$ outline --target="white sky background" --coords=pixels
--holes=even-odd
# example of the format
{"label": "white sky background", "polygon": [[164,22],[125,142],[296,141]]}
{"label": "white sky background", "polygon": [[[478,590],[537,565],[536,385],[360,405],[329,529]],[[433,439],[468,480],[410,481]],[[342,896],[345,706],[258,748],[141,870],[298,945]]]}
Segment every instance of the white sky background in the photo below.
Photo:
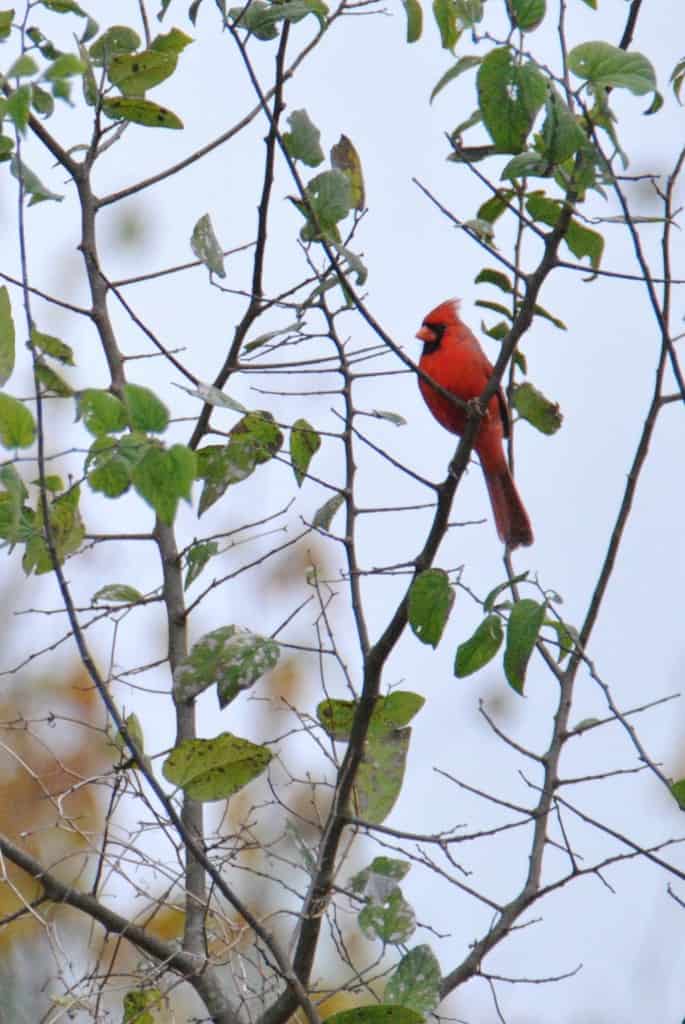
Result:
{"label": "white sky background", "polygon": [[[400,4],[387,14],[339,22],[286,91],[288,111],[306,106],[327,151],[343,131],[352,139],[362,159],[369,211],[355,239],[369,269],[368,306],[385,328],[416,359],[421,346],[412,338],[424,315],[443,298],[459,295],[464,319],[477,331],[481,317],[475,298],[499,299],[494,289],[473,284],[477,272],[494,261],[440,215],[410,180],[416,176],[460,218],[472,217],[487,194],[467,168],[446,163],[446,133],[475,108],[474,76],[459,78],[429,107],[429,91],[453,59],[441,49],[429,14],[421,43],[407,47]],[[522,424],[517,431],[517,479],[535,528],[536,544],[514,560],[564,597],[563,617],[579,625],[602,559],[651,392],[659,341],[642,286],[557,271],[546,284],[540,301],[569,326],[565,334],[539,319],[523,341],[531,381],[562,406],[564,428],[550,439]],[[642,863],[608,871],[615,896],[596,879],[585,879],[531,911],[545,920],[503,943],[485,965],[495,973],[533,977],[557,974],[584,963],[582,974],[557,986],[504,987],[498,992],[507,1022],[679,1020],[683,1013],[683,912],[666,894],[666,877]],[[544,750],[555,695],[548,673],[532,667],[524,701],[509,692],[497,664],[464,682],[452,678],[453,652],[479,621],[478,608],[459,592],[445,636],[436,654],[407,634],[388,668],[384,681],[423,693],[428,703],[415,721],[405,790],[388,824],[419,832],[490,817],[434,773],[436,766],[512,800],[527,801],[528,792],[516,773],[522,764],[489,735],[477,714],[478,699],[496,701],[505,726],[518,741]],[[683,663],[680,583],[685,565],[682,523],[682,409],[674,404],[662,416],[590,651],[598,671],[623,709],[678,690]],[[187,261],[192,226],[207,211],[225,248],[253,239],[265,126],[259,119],[238,142],[100,217],[107,275],[114,279]],[[182,55],[179,72],[150,95],[185,119],[184,133],[129,128],[123,141],[104,158],[94,181],[100,195],[171,165],[234,122],[255,103],[231,42],[218,34],[211,0],[204,0],[194,44]],[[203,269],[126,292],[136,311],[205,381],[213,378],[244,305],[208,288]],[[685,116],[672,97],[666,78],[682,52],[682,12],[678,3],[645,2],[633,46],[655,62],[666,103],[658,117],[642,117],[650,98],[614,93],[612,100],[632,173],[670,169],[682,141]],[[455,443],[429,416],[410,375],[374,379],[356,393],[359,407],[396,410],[408,425],[363,421],[373,439],[422,474],[441,480]],[[31,141],[24,158],[65,201],[28,210],[33,283],[77,303],[85,301],[72,195]],[[450,569],[465,563],[464,582],[483,597],[504,575],[481,472],[475,465],[460,488],[453,517],[488,521],[448,535],[436,563]],[[633,835],[666,838],[681,829],[679,814],[648,773],[570,793],[585,808]],[[453,938],[430,941],[447,971],[488,924],[456,890],[439,888],[415,867],[404,886],[420,917]],[[193,636],[232,621],[269,633],[292,607],[264,601],[252,578],[209,603],[192,623]],[[145,561],[140,547],[105,546],[90,556],[88,578],[73,573],[79,603],[105,582],[127,582],[148,590],[155,582],[156,561]],[[266,283],[270,292],[291,279],[301,218],[285,198],[294,189],[280,166],[275,192]],[[621,728],[613,725],[573,742],[561,766],[565,777],[637,764]],[[368,527],[361,553],[369,566],[411,557],[422,543],[427,515],[410,513]],[[294,489],[283,466],[235,490],[231,506],[211,522],[244,521],[281,508]],[[467,847],[460,859],[495,897],[509,898],[526,868],[526,846],[515,842],[494,848],[485,863]],[[93,334],[72,318],[37,306],[38,325],[78,347],[82,386],[108,383]],[[597,14],[578,0],[568,0],[571,45],[591,38],[618,41],[629,6],[621,0],[602,0]],[[643,716],[639,730],[651,755],[675,774],[681,731],[679,704]],[[374,459],[360,458],[363,503],[427,500]],[[169,744],[169,701],[120,692],[120,699],[145,717],[148,749]],[[133,381],[154,385],[179,415],[191,415],[195,404],[169,385],[172,372],[158,361],[128,365]],[[213,694],[200,700],[203,734],[223,728],[250,736],[251,704],[239,701],[218,720]],[[136,498],[106,505],[85,496],[101,528],[119,529],[126,508],[136,529],[152,527],[152,516]],[[450,1013],[472,1022],[496,1019],[486,985],[473,982],[451,999]],[[242,380],[230,394],[287,422],[303,414],[302,400],[257,399]],[[624,231],[607,226],[603,268],[636,271]],[[399,587],[369,584],[371,637],[385,626]],[[104,28],[111,20],[135,24],[137,3],[113,5],[100,0],[85,6]],[[599,690],[583,676],[572,721],[605,713]],[[14,180],[5,175],[0,204],[5,254],[13,250]],[[290,532],[328,496],[308,482],[297,496]],[[550,23],[527,40],[534,55],[554,61],[555,2]],[[62,140],[83,141],[80,116],[64,110],[48,124]],[[122,213],[143,223],[144,245],[114,245]],[[152,632],[146,628],[126,634],[117,661],[132,666]],[[38,627],[48,635],[52,622],[26,619],[12,640],[18,651],[34,649]],[[330,398],[320,398],[303,412],[315,425],[331,430]],[[51,582],[42,580],[38,600],[33,581],[23,584],[26,605],[55,601]],[[183,0],[174,0],[162,27],[189,30]],[[146,351],[144,339],[122,318],[126,351]],[[245,287],[244,261],[228,262],[227,286]],[[337,462],[323,449],[311,469],[330,478]],[[583,831],[579,849],[590,858],[604,845]],[[683,242],[675,232],[673,270],[684,277]],[[352,314],[346,322],[360,344],[372,339]],[[184,509],[180,519],[193,536],[207,530]],[[659,227],[642,231],[650,256],[655,257]],[[297,44],[314,31],[308,20],[292,29]],[[591,204],[593,214],[616,215],[615,202]],[[258,50],[270,69],[276,43],[261,43]],[[329,550],[328,568],[343,567],[342,552]],[[673,323],[682,320],[683,303],[676,298]],[[507,232],[498,227],[497,241],[506,253]],[[320,699],[311,676],[307,698]],[[465,37],[457,55],[474,51]],[[285,313],[273,316],[274,327],[288,321]],[[343,644],[354,667],[352,640]],[[53,17],[57,32],[68,19]]]}

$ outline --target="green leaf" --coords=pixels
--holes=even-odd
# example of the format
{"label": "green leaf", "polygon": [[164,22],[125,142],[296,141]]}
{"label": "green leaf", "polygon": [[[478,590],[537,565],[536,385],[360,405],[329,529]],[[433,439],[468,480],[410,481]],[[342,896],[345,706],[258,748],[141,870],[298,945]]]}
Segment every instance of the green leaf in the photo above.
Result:
{"label": "green leaf", "polygon": [[[244,345],[243,351],[246,353],[251,352],[277,337],[294,332],[299,332],[304,325],[304,320],[299,319],[282,328],[264,333],[251,340]],[[234,411],[246,412],[245,407],[240,406]],[[238,406],[238,403],[233,403],[233,406]],[[222,392],[219,393],[225,398]],[[206,384],[201,386],[208,387]]]}
{"label": "green leaf", "polygon": [[517,584],[527,580],[529,573],[527,571],[514,577],[510,580],[508,579],[491,590],[487,596],[483,604],[484,611],[488,613],[492,612],[495,606],[495,603],[500,594]]}
{"label": "green leaf", "polygon": [[124,400],[127,408],[130,425],[133,430],[155,433],[161,433],[166,430],[169,420],[169,412],[166,406],[155,394],[152,390],[142,386],[127,383],[124,387]]}
{"label": "green leaf", "polygon": [[148,100],[132,97],[123,97],[103,98],[102,111],[113,120],[123,120],[149,127],[157,127],[173,129],[182,129],[184,125],[180,118],[170,110]]}
{"label": "green leaf", "polygon": [[205,802],[227,799],[265,771],[272,757],[271,753],[266,747],[254,744],[247,740],[228,733],[223,733],[213,739],[185,740],[173,750],[163,765],[163,775],[169,782],[182,788],[189,798]]}
{"label": "green leaf", "polygon": [[433,568],[421,572],[411,584],[408,597],[408,620],[413,632],[421,642],[436,647],[441,637],[454,600],[454,591],[450,584],[448,574],[440,569]]}
{"label": "green leaf", "polygon": [[0,162],[5,162],[10,159],[14,148],[14,140],[6,136],[0,135]]}
{"label": "green leaf", "polygon": [[542,318],[552,323],[556,327],[561,330],[567,330],[566,324],[558,318],[542,307],[536,304],[533,308],[534,315]]}
{"label": "green leaf", "polygon": [[499,178],[503,180],[512,180],[527,177],[550,177],[553,171],[553,167],[550,161],[536,152],[523,152],[513,157],[504,167]]}
{"label": "green leaf", "polygon": [[50,60],[54,60],[60,55],[60,51],[55,47],[51,40],[47,39],[36,26],[27,28],[27,35],[45,59]]}
{"label": "green leaf", "polygon": [[121,604],[130,605],[135,604],[143,599],[143,595],[135,588],[125,584],[114,583],[106,585],[98,590],[91,599],[95,603],[102,602],[110,604]]}
{"label": "green leaf", "polygon": [[484,123],[499,152],[515,154],[521,152],[537,115],[547,96],[547,79],[533,62],[518,65],[514,54],[507,46],[491,50],[480,66],[477,77],[478,96]]}
{"label": "green leaf", "polygon": [[670,788],[672,794],[681,809],[685,810],[685,779],[681,779],[672,784]]}
{"label": "green leaf", "polygon": [[[604,242],[602,235],[586,227],[572,217],[564,238],[565,243],[575,256],[579,258],[589,257],[593,269],[598,269],[603,254]],[[529,194],[526,203],[526,209],[533,219],[554,227],[558,221],[562,208],[561,203],[538,192]]]}
{"label": "green leaf", "polygon": [[342,494],[336,494],[322,505],[315,514],[312,523],[313,528],[322,530],[326,532],[330,532],[330,528],[334,517],[339,508],[345,503],[345,496]]}
{"label": "green leaf", "polygon": [[30,84],[24,84],[13,90],[7,99],[6,112],[9,117],[12,121],[20,134],[24,134],[29,121],[30,112],[32,97],[32,88]]}
{"label": "green leaf", "polygon": [[[400,944],[406,942],[416,929],[416,919],[413,909],[404,898],[400,890],[396,888],[388,897],[384,903],[372,903],[363,908],[358,917],[358,923],[363,934],[368,939],[378,938],[385,944]],[[333,1017],[341,1016],[337,1014]]]}
{"label": "green leaf", "polygon": [[441,44],[444,49],[453,50],[459,38],[460,33],[457,27],[457,21],[455,5],[451,0],[433,0],[433,13],[440,34]]}
{"label": "green leaf", "polygon": [[[61,565],[68,556],[78,550],[86,534],[79,510],[80,489],[77,485],[50,503],[49,516],[52,543],[58,561]],[[43,531],[43,521],[42,502],[39,502],[31,534],[27,541],[22,565],[27,575],[33,572],[38,575],[53,571],[53,561]]]}
{"label": "green leaf", "polygon": [[505,293],[511,293],[513,288],[508,276],[501,271],[489,268],[483,268],[479,273],[475,279],[475,283],[488,283],[497,287]]}
{"label": "green leaf", "polygon": [[150,446],[143,457],[133,468],[131,479],[136,491],[154,510],[162,523],[168,526],[173,524],[180,498],[190,501],[192,484],[195,478],[196,466],[196,455],[186,445],[178,444],[166,450],[154,445]]}
{"label": "green leaf", "polygon": [[56,13],[73,13],[81,17],[88,17],[75,0],[40,0],[42,6]]}
{"label": "green leaf", "polygon": [[636,95],[642,95],[656,90],[656,76],[651,62],[640,53],[621,49],[603,41],[594,41],[581,44],[573,48],[568,55],[568,66],[570,71],[596,88],[624,88]]}
{"label": "green leaf", "polygon": [[495,223],[508,208],[514,195],[513,189],[498,189],[494,195],[481,205],[477,213],[478,219],[483,220],[489,223]]}
{"label": "green leaf", "polygon": [[549,400],[528,381],[519,385],[515,385],[512,392],[512,404],[521,417],[529,422],[542,433],[549,435],[556,433],[562,425],[563,417],[558,404]]}
{"label": "green leaf", "polygon": [[424,1019],[422,1015],[411,1009],[399,1006],[379,1004],[372,1004],[338,1012],[326,1017],[326,1024],[423,1024]]}
{"label": "green leaf", "polygon": [[559,647],[559,652],[557,656],[557,662],[560,663],[572,652],[579,638],[578,631],[573,627],[559,619],[555,619],[547,618],[544,623],[545,627],[550,627],[556,634]]}
{"label": "green leaf", "polygon": [[[386,697],[377,697],[368,728],[368,735],[376,739],[380,739],[409,723],[425,703],[425,699],[410,691],[396,691]],[[317,718],[330,737],[337,741],[345,742],[349,740],[354,719],[358,706],[358,702],[338,699],[325,699],[319,703],[316,710]]]}
{"label": "green leaf", "polygon": [[8,78],[14,78],[29,77],[35,75],[38,71],[38,65],[29,54],[23,54],[13,62],[6,74]]}
{"label": "green leaf", "polygon": [[91,46],[89,52],[91,59],[96,66],[108,66],[109,62],[118,54],[131,53],[137,51],[141,45],[141,38],[136,32],[127,26],[115,25],[106,30]]}
{"label": "green leaf", "polygon": [[71,397],[74,393],[73,388],[51,367],[41,359],[36,359],[34,366],[35,376],[42,386],[44,393],[50,392],[59,397]]}
{"label": "green leaf", "polygon": [[58,493],[64,490],[64,483],[62,477],[56,474],[48,474],[43,477],[42,483],[39,477],[31,482],[38,487],[43,486],[46,491],[50,491],[52,493]]}
{"label": "green leaf", "polygon": [[187,589],[199,577],[209,560],[219,552],[218,543],[211,541],[205,542],[197,542],[190,547],[187,552],[185,561],[186,567],[186,575],[183,589]]}
{"label": "green leaf", "polygon": [[425,944],[418,946],[411,950],[403,957],[394,973],[387,983],[384,996],[386,1003],[397,1004],[425,1015],[432,1013],[440,1002],[441,972],[440,965],[429,945]]}
{"label": "green leaf", "polygon": [[156,36],[151,45],[151,50],[160,52],[171,53],[177,56],[189,45],[193,42],[193,39],[181,30],[177,28],[173,28],[167,33]]}
{"label": "green leaf", "polygon": [[[342,134],[337,143],[331,148],[330,155],[331,165],[333,169],[340,171],[346,175],[350,186],[352,208],[359,211],[363,210],[365,203],[365,192],[361,162],[355,147],[346,135]],[[350,259],[349,251],[344,249],[344,254]],[[357,283],[363,283],[358,276]],[[358,268],[354,268],[359,273]]]}
{"label": "green leaf", "polygon": [[71,347],[56,337],[43,333],[32,327],[30,336],[31,338],[31,343],[35,348],[57,360],[64,365],[74,366],[73,351]]}
{"label": "green leaf", "polygon": [[546,0],[508,0],[507,6],[512,25],[524,32],[534,31],[543,21],[546,13]]}
{"label": "green leaf", "polygon": [[283,142],[288,153],[295,160],[299,160],[311,167],[316,167],[324,161],[324,153],[320,144],[320,132],[310,119],[306,110],[300,109],[292,112],[287,119],[292,131],[283,133]]}
{"label": "green leaf", "polygon": [[12,374],[15,363],[15,331],[9,294],[6,286],[1,286],[0,291],[0,386],[4,386]]}
{"label": "green leaf", "polygon": [[[123,1000],[123,1024],[154,1024],[158,1018],[156,1014],[147,1011],[150,1009],[157,1009],[163,1002],[162,992],[156,988],[146,988],[137,990],[132,990],[126,993]],[[141,745],[139,749],[143,749]]]}
{"label": "green leaf", "polygon": [[0,495],[0,537],[13,545],[30,535],[30,530],[26,533],[27,519],[34,514],[23,506],[29,493],[22,479],[12,464],[6,464],[0,468],[0,481],[5,489]]}
{"label": "green leaf", "polygon": [[309,207],[309,211],[299,200],[295,203],[308,220],[301,230],[301,236],[304,241],[312,241],[324,237],[340,243],[340,234],[336,224],[347,216],[354,205],[349,176],[340,170],[335,169],[321,173],[311,180],[305,189]]}
{"label": "green leaf", "polygon": [[51,116],[54,111],[55,104],[52,95],[34,83],[32,87],[32,107],[36,112],[45,117]]}
{"label": "green leaf", "polygon": [[13,8],[9,10],[0,11],[0,41],[3,41],[8,38],[11,33],[15,12]]}
{"label": "green leaf", "polygon": [[267,41],[278,36],[276,25],[281,20],[296,22],[310,14],[314,14],[319,22],[321,29],[325,27],[328,8],[321,0],[287,0],[281,3],[268,4],[260,0],[251,0],[248,6],[232,8],[226,13],[234,19],[237,27],[248,29],[256,38]]}
{"label": "green leaf", "polygon": [[406,42],[411,43],[416,42],[421,37],[423,24],[423,13],[419,0],[402,0],[403,6],[405,10],[407,22]]}
{"label": "green leaf", "polygon": [[[450,134],[450,138],[454,143],[459,142],[462,134],[468,129],[483,121],[481,110],[476,108],[468,118],[457,125]],[[468,157],[464,153],[469,152],[474,163],[476,161],[473,155],[477,148],[471,147],[468,150],[462,149],[449,155],[448,160],[456,162],[468,161]],[[477,158],[482,160],[492,147],[481,147],[483,151],[483,155]]]}
{"label": "green leaf", "polygon": [[82,34],[79,40],[79,48],[86,43],[90,42],[97,34],[99,30],[99,25],[93,18],[87,15],[86,25]]}
{"label": "green leaf", "polygon": [[290,454],[292,466],[297,484],[301,486],[306,476],[309,465],[313,456],[321,446],[321,437],[306,419],[300,418],[292,425],[290,437]]}
{"label": "green leaf", "polygon": [[127,97],[142,97],[147,90],[163,82],[173,74],[177,65],[177,56],[172,52],[147,50],[140,53],[128,54],[118,54],[110,59],[107,70],[110,82],[121,90],[122,94]]}
{"label": "green leaf", "polygon": [[266,411],[249,412],[231,429],[229,444],[225,446],[211,445],[199,450],[198,476],[206,482],[200,499],[199,510],[200,515],[214,504],[225,492],[230,485],[240,482],[252,474],[256,466],[270,460],[282,448],[283,434],[275,423],[271,414]]}
{"label": "green leaf", "polygon": [[504,656],[504,671],[509,684],[518,694],[523,694],[526,672],[529,660],[536,643],[540,629],[544,621],[545,605],[530,599],[525,598],[516,601],[511,610],[507,628],[507,635]]}
{"label": "green leaf", "polygon": [[604,239],[601,234],[581,224],[576,219],[571,219],[564,240],[569,249],[578,259],[589,258],[592,268],[597,270],[601,262],[604,246]]}
{"label": "green leaf", "polygon": [[210,216],[207,212],[198,220],[193,229],[190,241],[191,248],[196,257],[206,266],[209,271],[224,279],[226,274],[222,248],[217,238],[212,225]]}
{"label": "green leaf", "polygon": [[234,699],[241,690],[248,689],[266,672],[275,666],[280,656],[280,648],[276,642],[235,625],[229,625],[213,630],[194,644],[190,652],[180,663],[174,673],[174,696],[177,701],[190,701],[210,686],[217,685],[219,706],[223,708]]}
{"label": "green leaf", "polygon": [[62,195],[54,193],[45,187],[35,173],[31,171],[25,163],[19,160],[18,156],[14,155],[10,162],[10,173],[21,182],[25,191],[29,196],[29,206],[33,205],[46,200],[62,201],[64,197]]}
{"label": "green leaf", "polygon": [[130,486],[134,466],[141,460],[151,444],[146,435],[125,435],[120,441],[104,436],[98,436],[91,446],[86,462],[87,478],[91,489],[111,498],[115,498],[126,492]]}
{"label": "green leaf", "polygon": [[51,81],[81,75],[86,70],[86,66],[82,60],[74,54],[66,53],[59,55],[47,69],[43,76],[46,80]]}
{"label": "green leaf", "polygon": [[586,135],[574,116],[572,112],[556,90],[552,86],[545,103],[546,115],[541,134],[542,155],[552,164],[562,163],[573,156],[586,141]]}
{"label": "green leaf", "polygon": [[384,821],[391,812],[401,791],[411,733],[410,727],[383,733],[379,736],[369,735],[355,780],[352,796],[352,810],[355,815],[370,823],[379,824]]}
{"label": "green leaf", "polygon": [[431,104],[435,98],[442,90],[445,86],[465,72],[480,65],[482,61],[481,57],[471,55],[462,57],[443,74],[434,87],[430,95]]}
{"label": "green leaf", "polygon": [[408,724],[425,704],[425,698],[413,692],[397,690],[384,697],[378,698],[370,721],[368,733],[370,738],[379,739]]}
{"label": "green leaf", "polygon": [[685,80],[685,58],[682,58],[675,66],[669,80],[678,103],[681,103],[680,93],[683,83]]}
{"label": "green leaf", "polygon": [[95,437],[122,431],[128,426],[128,417],[125,405],[115,396],[108,391],[96,389],[85,389],[77,395],[77,419],[82,417],[86,428]]}
{"label": "green leaf", "polygon": [[502,621],[498,614],[489,614],[479,625],[473,635],[457,648],[454,666],[454,673],[456,677],[461,678],[467,677],[489,663],[497,653],[501,645],[503,637]]}
{"label": "green leaf", "polygon": [[11,449],[28,447],[34,442],[36,434],[36,425],[32,413],[24,404],[14,397],[4,394],[0,394],[0,442],[5,447]]}

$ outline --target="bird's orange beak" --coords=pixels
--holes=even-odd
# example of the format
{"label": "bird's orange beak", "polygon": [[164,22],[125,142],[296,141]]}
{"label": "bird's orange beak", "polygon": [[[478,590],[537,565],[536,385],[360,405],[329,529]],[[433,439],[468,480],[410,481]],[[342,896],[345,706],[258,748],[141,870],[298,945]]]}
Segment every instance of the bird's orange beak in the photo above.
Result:
{"label": "bird's orange beak", "polygon": [[423,324],[416,334],[416,338],[424,342],[429,343],[433,342],[435,339],[434,335],[430,328]]}

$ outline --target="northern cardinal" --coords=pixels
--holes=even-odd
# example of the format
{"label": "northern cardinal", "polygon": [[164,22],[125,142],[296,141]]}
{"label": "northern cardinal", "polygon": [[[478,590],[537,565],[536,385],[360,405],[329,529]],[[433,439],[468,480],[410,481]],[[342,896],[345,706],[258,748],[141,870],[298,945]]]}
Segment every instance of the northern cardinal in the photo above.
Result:
{"label": "northern cardinal", "polygon": [[[446,390],[465,401],[479,397],[485,388],[493,369],[475,336],[459,318],[459,300],[448,300],[438,306],[426,316],[416,336],[425,344],[419,363],[420,368]],[[529,518],[512,478],[503,449],[503,439],[509,435],[509,414],[503,393],[500,388],[490,401],[475,438],[474,448],[479,457],[489,494],[499,537],[508,549],[533,543],[533,534]],[[455,434],[463,434],[466,422],[466,412],[440,394],[423,379],[419,378],[420,391],[432,414],[444,428]]]}

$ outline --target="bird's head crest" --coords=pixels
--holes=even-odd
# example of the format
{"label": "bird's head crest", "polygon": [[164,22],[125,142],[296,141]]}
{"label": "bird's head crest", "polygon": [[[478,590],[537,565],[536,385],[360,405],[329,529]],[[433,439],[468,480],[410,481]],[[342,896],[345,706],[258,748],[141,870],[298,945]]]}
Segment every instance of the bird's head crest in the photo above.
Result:
{"label": "bird's head crest", "polygon": [[425,318],[424,323],[433,324],[440,324],[447,325],[459,322],[460,300],[457,298],[451,298],[443,302],[432,310]]}

